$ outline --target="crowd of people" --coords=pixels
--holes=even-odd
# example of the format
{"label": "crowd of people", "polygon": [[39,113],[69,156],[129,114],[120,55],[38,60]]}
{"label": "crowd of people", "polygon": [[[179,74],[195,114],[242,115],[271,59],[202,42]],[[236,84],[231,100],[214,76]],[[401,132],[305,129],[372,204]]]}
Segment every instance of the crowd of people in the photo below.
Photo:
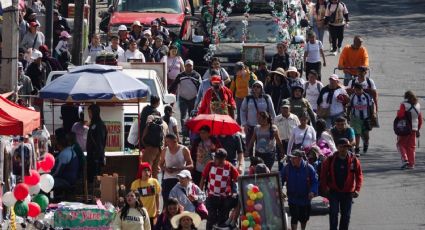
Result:
{"label": "crowd of people", "polygon": [[[85,62],[93,62],[104,51],[112,52],[119,62],[137,59],[143,62],[165,62],[167,67],[169,91],[177,95],[178,105],[166,106],[163,112],[157,110],[161,99],[155,95],[150,98],[150,104],[144,108],[140,115],[139,140],[143,153],[136,177],[114,222],[115,229],[198,229],[202,219],[206,219],[208,229],[237,226],[240,208],[236,183],[240,175],[279,172],[282,183],[286,187],[292,230],[297,229],[298,222],[305,229],[310,216],[312,198],[320,195],[329,199],[329,224],[331,229],[348,229],[353,198],[358,197],[362,186],[363,177],[360,157],[369,152],[370,130],[379,126],[377,88],[369,73],[369,57],[361,36],[355,36],[352,44],[342,47],[344,30],[349,21],[347,6],[339,0],[324,1],[319,0],[315,5],[307,1],[311,18],[312,30],[308,31],[304,49],[304,69],[300,70],[290,65],[287,43],[277,43],[270,70],[263,60],[254,70],[242,62],[235,63],[235,74],[231,77],[216,56],[210,60],[210,66],[203,75],[194,70],[197,64],[193,60],[181,58],[182,47],[176,35],[166,29],[167,22],[162,18],[154,19],[147,29],[137,20],[128,28],[122,24],[118,29],[118,35],[111,36],[108,47],[101,44],[99,34],[93,34],[90,43],[85,49],[83,56]],[[43,87],[49,71],[67,69],[70,57],[68,48],[69,28],[58,12],[54,11],[54,50],[52,55],[44,43],[44,35],[37,29],[40,25],[30,9],[20,14],[20,61],[18,65],[20,94],[27,95],[32,94]],[[60,129],[57,134],[59,155],[56,167],[53,171],[56,191],[65,191],[80,175],[82,160],[82,151],[87,151],[88,181],[92,182],[95,176],[100,174],[104,165],[107,130],[100,116],[100,108],[93,104],[89,107],[90,125],[84,126],[84,118],[66,129],[75,133],[75,137],[65,135]],[[419,101],[413,92],[407,91],[398,113],[398,117],[410,116],[411,132],[407,135],[399,136],[397,145],[402,157],[402,169],[413,169],[415,165],[415,145],[422,123]],[[184,124],[189,118],[201,114],[224,114],[234,118],[243,130],[232,135],[213,135],[212,127],[204,126],[197,130],[189,130]],[[339,52],[338,68],[344,72],[343,82],[336,73],[326,77],[322,73],[322,66],[326,67],[323,39],[327,27],[330,35],[331,53],[336,56]],[[180,109],[180,120],[175,119],[173,106]],[[245,168],[245,158],[249,158],[250,166]]]}

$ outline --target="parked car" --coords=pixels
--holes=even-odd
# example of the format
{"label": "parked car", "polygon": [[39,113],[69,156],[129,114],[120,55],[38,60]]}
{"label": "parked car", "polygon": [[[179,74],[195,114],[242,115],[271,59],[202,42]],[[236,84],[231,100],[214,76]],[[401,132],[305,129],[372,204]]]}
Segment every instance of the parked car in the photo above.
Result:
{"label": "parked car", "polygon": [[109,24],[109,30],[110,34],[117,34],[119,25],[125,24],[129,28],[135,20],[140,21],[145,27],[149,27],[151,22],[152,21],[158,18],[164,17],[168,22],[167,28],[177,34],[179,31],[185,16],[191,14],[190,6],[188,0],[118,0],[113,8],[114,9]]}

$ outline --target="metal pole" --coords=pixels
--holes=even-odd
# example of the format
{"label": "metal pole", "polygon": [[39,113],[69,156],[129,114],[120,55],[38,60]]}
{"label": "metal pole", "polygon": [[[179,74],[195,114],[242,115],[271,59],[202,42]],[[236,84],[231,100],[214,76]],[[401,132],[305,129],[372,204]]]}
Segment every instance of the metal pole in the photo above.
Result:
{"label": "metal pole", "polygon": [[96,0],[91,0],[90,3],[90,7],[89,24],[89,37],[91,38],[94,33],[96,33]]}
{"label": "metal pole", "polygon": [[82,64],[82,57],[83,35],[83,25],[84,5],[84,1],[75,1],[75,9],[74,20],[73,43],[72,56],[72,60],[73,64],[78,66]]}
{"label": "metal pole", "polygon": [[45,35],[45,43],[51,51],[53,49],[52,45],[53,39],[53,4],[54,0],[46,0],[45,4],[46,10],[46,16]]}

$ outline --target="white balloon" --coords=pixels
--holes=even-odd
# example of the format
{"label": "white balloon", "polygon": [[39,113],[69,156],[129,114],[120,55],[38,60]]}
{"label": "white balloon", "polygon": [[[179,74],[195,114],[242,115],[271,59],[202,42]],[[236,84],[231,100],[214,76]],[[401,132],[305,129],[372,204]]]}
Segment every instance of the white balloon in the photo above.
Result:
{"label": "white balloon", "polygon": [[31,195],[35,195],[39,193],[40,191],[40,183],[37,184],[33,186],[29,187],[29,194]]}
{"label": "white balloon", "polygon": [[29,194],[24,200],[24,202],[28,204],[29,203],[31,202],[31,197]]}
{"label": "white balloon", "polygon": [[41,190],[45,192],[45,193],[49,193],[52,189],[54,185],[54,178],[49,174],[43,174],[40,179],[40,186]]}
{"label": "white balloon", "polygon": [[3,204],[7,207],[12,207],[16,202],[17,201],[12,192],[8,191],[9,192],[4,193],[2,198]]}

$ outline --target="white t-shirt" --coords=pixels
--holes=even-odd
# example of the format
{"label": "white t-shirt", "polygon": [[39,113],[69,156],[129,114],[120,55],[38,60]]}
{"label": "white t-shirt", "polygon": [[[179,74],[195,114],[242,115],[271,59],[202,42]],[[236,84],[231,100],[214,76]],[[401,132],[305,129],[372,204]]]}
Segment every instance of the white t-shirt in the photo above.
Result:
{"label": "white t-shirt", "polygon": [[316,83],[312,84],[308,82],[305,83],[305,97],[309,102],[314,110],[317,110],[317,102],[320,92],[320,91],[323,87],[323,85],[320,81],[316,81]]}
{"label": "white t-shirt", "polygon": [[[298,144],[302,144],[303,147],[309,147],[315,144],[316,140],[316,132],[312,126],[307,125],[306,129],[300,129],[299,126],[295,127],[292,132],[292,134],[289,140],[288,145],[287,154],[290,154],[292,150],[293,145]],[[305,137],[304,139],[304,135],[305,133]]]}
{"label": "white t-shirt", "polygon": [[173,134],[177,136],[178,135],[176,132],[175,134],[173,129],[175,126],[176,128],[178,124],[176,118],[172,117],[170,117],[170,120],[167,125],[168,125],[168,134]]}
{"label": "white t-shirt", "polygon": [[118,44],[118,48],[115,50],[112,49],[111,45],[110,45],[104,49],[107,50],[105,51],[111,52],[118,56],[117,62],[118,61],[119,62],[125,62],[127,61],[125,56],[125,52],[124,49],[122,49]]}
{"label": "white t-shirt", "polygon": [[320,62],[320,50],[323,49],[323,45],[321,41],[317,40],[316,40],[314,44],[312,44],[309,42],[308,41],[305,47],[305,51],[308,52],[306,60],[306,62],[311,63],[315,63]]}
{"label": "white t-shirt", "polygon": [[[334,116],[340,114],[344,112],[344,105],[340,102],[337,99],[337,98],[340,94],[344,94],[347,95],[347,93],[344,88],[339,88],[337,89],[336,89],[333,95],[330,107],[330,116]],[[329,104],[327,103],[327,99],[329,92],[325,92],[323,95],[322,99],[323,99],[322,103],[319,105],[323,108],[329,108]]]}
{"label": "white t-shirt", "polygon": [[[371,89],[375,90],[377,89],[375,84],[373,80],[369,78],[366,77],[364,81],[363,82],[359,82],[358,76],[357,78],[356,76],[354,83],[360,83],[362,85],[363,89]],[[353,80],[349,81],[347,88],[350,89],[353,87],[353,81],[351,81]],[[369,84],[368,82],[369,79]],[[370,83],[370,88],[369,86]]]}
{"label": "white t-shirt", "polygon": [[142,59],[142,62],[145,62],[145,58],[143,54],[144,53],[142,53],[137,49],[133,52],[128,49],[128,50],[125,51],[125,56],[124,54],[126,61],[129,61],[131,59]]}

